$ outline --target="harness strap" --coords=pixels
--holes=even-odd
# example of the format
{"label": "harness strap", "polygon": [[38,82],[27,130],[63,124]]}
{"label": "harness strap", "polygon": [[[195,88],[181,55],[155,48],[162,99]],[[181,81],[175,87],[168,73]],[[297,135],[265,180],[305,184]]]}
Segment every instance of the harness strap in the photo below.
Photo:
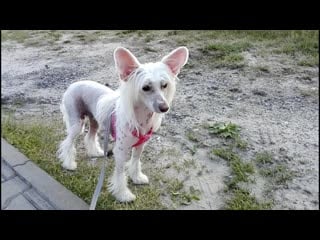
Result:
{"label": "harness strap", "polygon": [[[132,147],[136,147],[140,145],[149,140],[153,133],[153,128],[152,128],[144,135],[143,136],[140,132],[138,135],[138,132],[136,130],[132,131],[132,135],[137,138],[138,138],[138,140],[134,145],[133,143]],[[111,118],[111,133],[113,138],[116,139],[116,118],[115,113],[112,113]]]}

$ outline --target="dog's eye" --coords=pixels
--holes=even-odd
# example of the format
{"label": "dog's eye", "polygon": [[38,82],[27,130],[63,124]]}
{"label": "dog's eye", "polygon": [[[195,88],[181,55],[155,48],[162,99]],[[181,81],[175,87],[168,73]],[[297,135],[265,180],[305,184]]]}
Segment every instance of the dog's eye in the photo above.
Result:
{"label": "dog's eye", "polygon": [[167,87],[167,83],[166,83],[160,87],[163,89],[165,89]]}
{"label": "dog's eye", "polygon": [[144,92],[145,91],[150,91],[151,89],[152,88],[148,85],[147,85],[142,88]]}

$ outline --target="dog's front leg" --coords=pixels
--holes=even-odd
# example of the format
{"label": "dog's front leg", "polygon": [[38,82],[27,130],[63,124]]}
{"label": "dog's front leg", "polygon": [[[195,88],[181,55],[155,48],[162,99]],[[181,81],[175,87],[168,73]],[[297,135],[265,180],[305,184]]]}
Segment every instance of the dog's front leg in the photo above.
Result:
{"label": "dog's front leg", "polygon": [[131,192],[127,186],[127,181],[125,173],[125,164],[126,160],[130,158],[129,152],[130,154],[130,148],[126,148],[117,141],[114,149],[115,165],[115,169],[112,177],[109,184],[108,189],[117,200],[121,202],[129,202],[135,200],[135,195]]}
{"label": "dog's front leg", "polygon": [[143,174],[141,170],[141,166],[140,157],[143,151],[144,145],[145,144],[142,144],[138,146],[133,148],[132,151],[132,155],[130,160],[128,163],[128,172],[130,177],[135,184],[148,184],[149,182],[148,177],[144,174]]}

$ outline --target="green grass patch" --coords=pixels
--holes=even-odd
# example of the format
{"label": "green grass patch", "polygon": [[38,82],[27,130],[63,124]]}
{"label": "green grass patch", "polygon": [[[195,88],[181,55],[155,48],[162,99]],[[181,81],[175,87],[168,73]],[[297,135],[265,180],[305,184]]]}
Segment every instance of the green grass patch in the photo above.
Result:
{"label": "green grass patch", "polygon": [[258,153],[256,154],[255,161],[260,169],[259,172],[262,176],[269,178],[271,181],[277,185],[285,185],[287,182],[292,180],[294,176],[294,173],[288,169],[285,165],[281,164],[277,164],[273,159],[273,155],[271,153],[264,151],[265,152]]}
{"label": "green grass patch", "polygon": [[[271,203],[262,203],[257,200],[255,196],[253,196],[246,190],[241,188],[240,183],[246,182],[253,183],[254,181],[253,176],[256,171],[254,166],[251,162],[245,163],[237,153],[233,151],[233,148],[238,145],[234,143],[225,148],[219,148],[213,149],[211,153],[227,161],[231,169],[232,178],[226,182],[227,186],[226,191],[230,191],[231,195],[231,199],[226,202],[225,209],[241,210],[262,209],[267,209],[271,208]],[[215,130],[215,131],[219,132],[221,129],[217,124]]]}
{"label": "green grass patch", "polygon": [[248,178],[255,172],[254,170],[254,166],[250,163],[246,163],[242,162],[242,161],[239,155],[238,155],[229,148],[220,148],[212,150],[212,153],[221,158],[225,160],[227,160],[230,165],[232,171],[233,177],[231,186],[236,186],[237,183],[242,182],[247,182],[251,179]]}
{"label": "green grass patch", "polygon": [[238,135],[235,139],[235,147],[239,148],[239,149],[243,150],[247,149],[248,143],[240,138]]}
{"label": "green grass patch", "polygon": [[300,66],[310,67],[319,66],[319,58],[315,57],[310,57],[312,58],[307,58],[299,61],[298,64]]}
{"label": "green grass patch", "polygon": [[158,51],[153,48],[146,46],[148,47],[144,47],[144,50],[147,52],[156,52]]}
{"label": "green grass patch", "polygon": [[293,172],[288,169],[285,165],[276,165],[274,166],[261,168],[260,171],[259,171],[262,176],[270,178],[275,184],[280,185],[285,185],[287,182],[292,180],[294,176]]}
{"label": "green grass patch", "polygon": [[252,45],[248,42],[244,41],[237,41],[232,43],[218,42],[212,43],[204,46],[201,50],[201,51],[204,55],[208,55],[211,56],[211,63],[217,67],[239,68],[244,66],[244,57],[240,54],[243,52],[248,50],[251,46]]}
{"label": "green grass patch", "polygon": [[121,32],[121,33],[125,35],[135,33],[139,31],[137,30],[125,30]]}
{"label": "green grass patch", "polygon": [[96,41],[100,39],[101,35],[100,33],[97,33],[93,31],[85,31],[81,32],[81,34],[77,34],[73,35],[73,37],[74,39],[79,41],[83,43],[91,43]]}
{"label": "green grass patch", "polygon": [[[314,67],[319,64],[319,31],[315,30],[219,30],[215,31],[188,30],[168,31],[164,34],[164,37],[169,37],[178,44],[192,46],[196,47],[205,57],[198,60],[204,59],[209,62],[212,66],[217,67],[240,68],[246,66],[245,60],[242,53],[253,50],[255,54],[264,57],[265,49],[270,49],[271,53],[282,54],[293,56],[298,60],[297,63],[302,66],[309,66]],[[262,72],[269,72],[268,69],[261,69]]]}
{"label": "green grass patch", "polygon": [[[64,170],[56,157],[56,152],[59,144],[65,134],[61,131],[61,123],[54,121],[47,123],[40,121],[35,121],[28,123],[18,122],[10,117],[1,119],[1,136],[5,138],[8,142],[16,147],[31,160],[71,191],[77,195],[89,204],[94,190],[96,186],[100,170],[99,166],[103,159],[99,159],[97,164],[93,165],[88,162],[90,161],[83,152],[79,151],[77,157],[78,167],[76,171],[70,171]],[[110,176],[113,166],[113,161],[109,160],[105,181],[101,194],[97,203],[97,209],[165,209],[160,200],[160,190],[152,182],[150,185],[138,186],[129,182],[129,187],[137,197],[135,202],[126,204],[118,203],[107,190],[107,176]]]}
{"label": "green grass patch", "polygon": [[305,97],[310,97],[319,98],[319,88],[312,87],[314,88],[302,88],[304,89],[300,88],[298,89],[301,95]]}
{"label": "green grass patch", "polygon": [[155,36],[152,34],[148,34],[147,36],[146,34],[144,41],[147,43],[153,40],[154,40]]}
{"label": "green grass patch", "polygon": [[270,209],[272,204],[268,202],[269,203],[259,203],[256,198],[251,195],[249,191],[242,189],[236,189],[233,196],[230,200],[226,202],[226,209],[229,210],[259,210]]}
{"label": "green grass patch", "polygon": [[190,130],[188,131],[187,131],[186,135],[189,140],[195,142],[199,142],[199,140],[195,133],[193,132],[195,131]]}
{"label": "green grass patch", "polygon": [[1,41],[4,42],[9,40],[18,42],[19,43],[24,43],[27,38],[28,40],[31,36],[30,31],[26,30],[2,30],[1,33]]}
{"label": "green grass patch", "polygon": [[236,161],[240,161],[240,157],[235,153],[233,152],[231,148],[216,148],[218,149],[214,149],[213,148],[212,153],[215,155],[223,159],[229,161],[227,162]]}
{"label": "green grass patch", "polygon": [[7,30],[1,32],[2,34],[2,40],[3,42],[8,41],[15,41],[19,43],[23,44],[26,46],[42,46],[54,44],[57,41],[62,37],[62,31],[53,30],[49,31],[45,30]]}
{"label": "green grass patch", "polygon": [[259,65],[255,67],[255,69],[261,72],[270,73],[270,70],[268,66],[264,65]]}
{"label": "green grass patch", "polygon": [[184,186],[183,182],[177,179],[172,179],[174,180],[170,180],[168,186],[168,190],[170,194],[170,196],[173,202],[179,205],[190,205],[195,199],[196,201],[200,200],[199,193],[200,195],[200,191],[191,186],[188,191],[186,190],[184,190]]}
{"label": "green grass patch", "polygon": [[255,161],[259,164],[264,164],[262,165],[268,164],[272,164],[273,162],[273,158],[272,154],[266,151],[259,153],[257,153],[255,157]]}
{"label": "green grass patch", "polygon": [[211,52],[214,55],[218,57],[226,56],[231,53],[241,53],[241,52],[249,50],[249,49],[251,46],[252,45],[248,42],[244,41],[236,41],[238,42],[231,43],[219,42],[210,44],[201,49],[203,53],[209,53]]}

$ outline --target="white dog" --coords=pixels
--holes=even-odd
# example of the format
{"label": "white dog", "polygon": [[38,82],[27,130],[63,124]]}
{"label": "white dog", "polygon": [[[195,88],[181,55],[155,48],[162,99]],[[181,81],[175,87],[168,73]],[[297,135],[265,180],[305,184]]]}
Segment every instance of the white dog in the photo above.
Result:
{"label": "white dog", "polygon": [[[117,71],[121,80],[120,88],[116,92],[101,84],[91,81],[81,81],[71,84],[63,96],[61,109],[67,130],[67,137],[61,144],[58,152],[63,167],[70,170],[76,169],[74,140],[84,128],[84,118],[88,117],[90,121],[89,130],[84,139],[85,146],[89,156],[103,156],[103,151],[98,143],[97,131],[106,129],[106,119],[112,117],[111,132],[116,141],[113,150],[115,161],[115,169],[109,183],[108,189],[119,202],[129,202],[135,200],[135,195],[128,189],[125,171],[125,162],[130,159],[128,165],[128,175],[135,184],[145,184],[149,182],[148,178],[141,170],[140,158],[145,143],[150,137],[153,131],[157,131],[161,124],[164,113],[168,112],[174,95],[177,75],[188,60],[188,49],[184,47],[179,47],[163,58],[160,62],[141,64],[129,50],[119,47],[114,52],[114,59]],[[130,158],[131,149],[132,154]]]}

